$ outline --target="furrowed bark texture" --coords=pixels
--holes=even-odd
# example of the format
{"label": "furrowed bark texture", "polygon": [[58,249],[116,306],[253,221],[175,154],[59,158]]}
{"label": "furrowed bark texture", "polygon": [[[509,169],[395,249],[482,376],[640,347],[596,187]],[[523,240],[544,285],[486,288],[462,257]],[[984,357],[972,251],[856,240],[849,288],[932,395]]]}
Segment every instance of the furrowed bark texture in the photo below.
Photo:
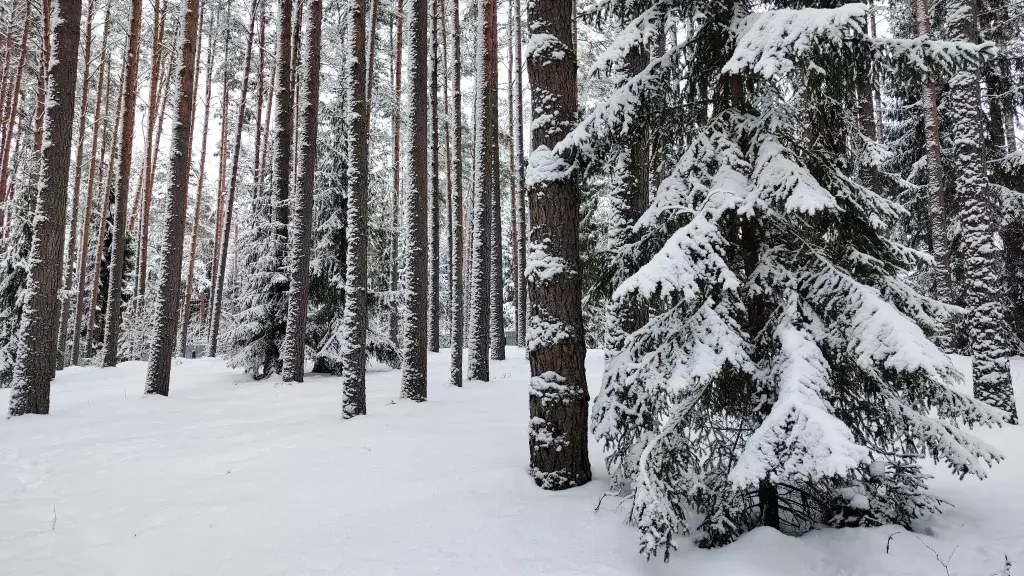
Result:
{"label": "furrowed bark texture", "polygon": [[452,0],[453,42],[453,78],[454,152],[452,160],[453,168],[454,189],[452,205],[453,217],[450,247],[453,276],[450,314],[451,322],[451,354],[450,381],[453,386],[461,387],[463,383],[464,299],[464,226],[465,218],[462,181],[462,125],[461,102],[461,32],[459,16],[459,1]]}
{"label": "furrowed bark texture", "polygon": [[48,143],[43,150],[42,184],[37,199],[26,291],[27,299],[19,330],[19,343],[8,412],[12,416],[29,413],[46,414],[49,410],[50,384],[55,370],[57,337],[59,329],[60,307],[58,296],[61,278],[72,133],[73,129],[81,12],[81,0],[60,0],[58,4],[58,21],[53,36],[56,43],[53,61],[47,71],[49,95],[45,121]]}
{"label": "furrowed bark texture", "polygon": [[406,252],[406,308],[403,345],[402,397],[423,402],[427,397],[426,355],[427,349],[427,311],[428,205],[429,185],[427,133],[429,129],[427,114],[429,104],[427,91],[428,81],[428,19],[427,0],[411,0],[409,33],[411,37],[410,63],[411,107],[409,182],[405,207],[405,232],[408,236]]}
{"label": "furrowed bark texture", "polygon": [[349,115],[351,122],[348,145],[349,157],[349,195],[347,209],[347,236],[345,306],[343,315],[344,339],[342,360],[343,418],[366,414],[366,384],[365,380],[367,313],[367,268],[368,154],[369,126],[367,94],[366,29],[366,0],[356,0],[351,6],[349,35],[351,48],[349,91],[346,99],[350,106]]}
{"label": "furrowed bark texture", "polygon": [[194,96],[194,71],[197,46],[199,1],[188,0],[184,17],[184,37],[180,54],[181,62],[178,68],[178,95],[177,110],[172,137],[170,178],[167,196],[167,215],[161,247],[161,262],[158,285],[157,315],[150,362],[148,366],[145,392],[149,394],[168,396],[171,364],[174,353],[180,302],[181,272],[188,192],[190,143],[193,122],[192,111]]}
{"label": "furrowed bark texture", "polygon": [[573,159],[562,155],[555,147],[574,126],[578,107],[576,54],[573,39],[573,2],[558,0],[532,0],[528,5],[529,26],[532,34],[545,34],[545,42],[527,55],[533,106],[532,151],[528,181],[531,223],[526,275],[530,313],[527,346],[531,370],[530,393],[530,472],[537,484],[546,489],[559,490],[586,483],[592,478],[587,448],[588,395],[584,368],[585,350],[581,301],[578,212],[580,193],[570,167]]}
{"label": "furrowed bark texture", "polygon": [[470,317],[468,351],[468,379],[473,380],[489,381],[488,343],[491,333],[490,325],[491,319],[490,267],[492,258],[491,240],[492,208],[495,163],[492,159],[498,152],[491,147],[490,135],[487,128],[489,83],[494,81],[489,73],[489,61],[497,59],[497,53],[487,50],[488,29],[490,25],[487,4],[494,0],[477,0],[477,13],[484,16],[477,19],[476,89],[474,123],[474,184],[472,190],[471,258],[469,296]]}
{"label": "furrowed bark texture", "polygon": [[290,236],[292,243],[292,259],[289,290],[288,318],[283,346],[283,381],[302,382],[305,359],[305,338],[308,295],[310,250],[317,147],[318,103],[319,99],[322,4],[320,0],[310,0],[307,27],[306,83],[302,113],[302,123],[299,156],[296,163],[299,189],[293,204],[294,214]]}
{"label": "furrowed bark texture", "polygon": [[107,367],[115,366],[118,361],[118,337],[120,330],[122,288],[126,241],[126,218],[128,190],[131,169],[137,88],[139,41],[141,22],[142,0],[133,0],[132,5],[122,111],[119,166],[115,194],[116,200],[111,259],[109,274],[104,336],[103,365]]}

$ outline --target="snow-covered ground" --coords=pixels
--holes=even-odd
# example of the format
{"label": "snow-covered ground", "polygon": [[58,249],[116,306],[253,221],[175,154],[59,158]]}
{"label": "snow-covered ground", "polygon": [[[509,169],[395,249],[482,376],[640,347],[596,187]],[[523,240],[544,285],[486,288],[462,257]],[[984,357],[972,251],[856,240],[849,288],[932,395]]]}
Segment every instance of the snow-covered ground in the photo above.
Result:
{"label": "snow-covered ground", "polygon": [[[181,360],[174,364],[170,398],[142,397],[145,364],[131,362],[114,369],[75,368],[62,371],[54,384],[51,414],[0,421],[0,576],[213,576],[442,574],[447,575],[585,575],[656,574],[726,576],[771,575],[945,575],[978,576],[999,574],[1008,556],[1014,565],[1007,574],[1024,575],[1024,429],[1012,428],[980,433],[1008,456],[985,481],[960,480],[938,469],[932,489],[956,507],[921,523],[921,534],[907,534],[898,528],[823,530],[796,539],[762,528],[729,547],[709,551],[683,546],[668,564],[637,555],[637,536],[611,498],[594,511],[607,479],[596,444],[591,449],[595,480],[587,486],[559,493],[540,491],[527,474],[527,367],[521,350],[509,348],[509,360],[492,364],[493,381],[456,389],[447,386],[448,354],[430,354],[430,400],[422,405],[398,400],[399,373],[376,370],[368,376],[369,416],[342,422],[339,380],[314,376],[295,386],[253,381],[216,360]],[[591,352],[587,362],[592,390],[600,383],[601,352]],[[1017,396],[1024,399],[1024,362],[1017,363]],[[0,391],[0,405],[6,406],[8,391]]]}

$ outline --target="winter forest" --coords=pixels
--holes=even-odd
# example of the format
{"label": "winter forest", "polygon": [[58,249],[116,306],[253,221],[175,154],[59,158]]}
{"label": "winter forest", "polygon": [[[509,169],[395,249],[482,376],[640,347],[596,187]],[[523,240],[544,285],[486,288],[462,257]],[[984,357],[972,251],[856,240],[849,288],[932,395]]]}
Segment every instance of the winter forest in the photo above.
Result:
{"label": "winter forest", "polygon": [[496,0],[0,0],[0,400],[9,405],[0,429],[0,574],[94,574],[796,574],[1017,576],[1024,568],[1024,432],[1017,425],[1024,398],[1024,188],[1024,4],[1007,0]]}

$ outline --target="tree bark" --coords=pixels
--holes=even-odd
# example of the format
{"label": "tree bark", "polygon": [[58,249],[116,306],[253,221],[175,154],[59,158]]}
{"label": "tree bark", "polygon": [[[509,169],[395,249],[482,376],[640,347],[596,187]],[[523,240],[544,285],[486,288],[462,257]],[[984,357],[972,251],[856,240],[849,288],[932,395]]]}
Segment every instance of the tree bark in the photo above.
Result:
{"label": "tree bark", "polygon": [[[399,288],[399,228],[401,208],[400,170],[401,166],[401,112],[403,39],[404,11],[403,0],[397,0],[397,14],[395,58],[395,109],[393,123],[393,171],[392,178],[393,182],[392,199],[393,204],[392,217],[392,256],[390,290],[396,294]],[[400,311],[396,308],[389,317],[389,324],[391,340],[398,343],[399,333],[399,321]]]}
{"label": "tree bark", "polygon": [[570,168],[573,159],[556,146],[574,127],[578,108],[576,51],[573,39],[573,3],[556,0],[532,0],[528,5],[529,28],[533,34],[545,35],[542,47],[529,53],[528,62],[533,104],[532,145],[529,185],[531,251],[527,259],[527,283],[531,332],[526,339],[531,370],[530,393],[530,471],[536,483],[544,489],[559,490],[583,484],[591,479],[587,440],[588,400],[584,362],[586,353],[581,305],[578,210],[580,199],[578,185]]}
{"label": "tree bark", "polygon": [[[92,38],[91,33],[96,0],[89,0],[87,12],[82,64],[83,73],[81,101],[79,112],[78,127],[76,142],[75,173],[68,241],[64,271],[63,294],[60,298],[61,308],[56,353],[56,366],[59,370],[65,366],[68,349],[68,328],[70,308],[69,295],[74,276],[78,237],[77,233],[81,186],[83,170],[82,166],[84,153],[85,127],[88,108],[88,100],[90,80],[89,69],[91,60]],[[102,85],[97,86],[97,103],[101,99]]]}
{"label": "tree bark", "polygon": [[367,94],[367,62],[365,57],[366,27],[365,16],[366,0],[356,0],[352,5],[349,16],[349,31],[352,53],[348,70],[349,80],[346,100],[349,106],[347,115],[351,122],[348,137],[349,166],[348,170],[349,192],[347,208],[345,299],[343,316],[344,340],[342,358],[343,415],[346,419],[366,414],[366,386],[365,379],[367,312],[367,254],[368,154],[369,126]]}
{"label": "tree bark", "polygon": [[217,270],[213,306],[213,328],[211,332],[211,355],[214,355],[222,310],[224,281],[229,243],[229,232],[232,226],[233,208],[237,186],[242,134],[245,126],[245,115],[248,92],[252,50],[259,0],[253,0],[247,38],[245,62],[243,72],[242,84],[230,172],[230,177],[227,188],[227,200],[224,212],[223,227],[221,234],[221,247],[217,252],[218,259],[214,264]]}
{"label": "tree bark", "polygon": [[[1003,282],[999,249],[995,243],[996,226],[993,220],[993,207],[997,205],[989,185],[983,143],[983,115],[981,106],[979,73],[975,70],[960,70],[949,82],[949,98],[953,121],[953,155],[959,223],[962,230],[962,249],[965,263],[965,300],[969,350],[973,360],[974,397],[1008,413],[1012,422],[1017,423],[1017,414],[1009,364],[1011,352],[1001,293]],[[949,25],[953,40],[977,43],[977,6],[971,1],[953,0]]]}
{"label": "tree bark", "polygon": [[[212,94],[212,77],[214,61],[214,54],[216,49],[215,38],[211,33],[210,44],[208,49],[205,82],[204,111],[200,158],[197,183],[193,225],[191,237],[190,250],[183,303],[182,323],[179,348],[180,354],[185,356],[188,340],[188,330],[191,318],[191,305],[197,247],[198,247],[200,222],[202,215],[202,207],[209,123],[212,106],[211,98]],[[259,158],[258,152],[259,148],[257,139],[257,152],[256,157],[257,163]],[[261,25],[261,43],[264,29]],[[257,123],[259,126],[259,114],[257,114]],[[197,51],[201,48],[197,44]]]}
{"label": "tree bark", "polygon": [[[98,74],[96,103],[94,109],[90,161],[81,239],[78,267],[78,292],[76,298],[71,361],[73,365],[78,365],[80,360],[82,320],[85,294],[85,287],[94,194],[98,161],[102,172],[103,157],[106,152],[107,136],[106,119],[109,108],[109,81],[106,77],[110,59],[107,49],[107,40],[111,18],[111,3],[108,3],[105,11],[100,53],[101,61]],[[101,123],[103,123],[103,148],[97,150]],[[66,289],[70,291],[70,285],[66,285]],[[83,97],[83,107],[86,102]],[[66,325],[69,320],[64,319]]]}
{"label": "tree bark", "polygon": [[430,352],[439,352],[440,304],[440,252],[439,247],[441,236],[440,230],[439,143],[438,98],[439,94],[438,77],[438,28],[437,24],[438,12],[437,5],[440,0],[431,0],[430,69],[430,178],[430,197],[429,202],[430,220],[428,274],[427,345]]}
{"label": "tree bark", "polygon": [[[297,165],[299,188],[293,207],[295,216],[291,219],[293,228],[289,235],[292,241],[291,253],[292,257],[289,290],[288,316],[283,349],[283,381],[288,382],[302,382],[304,373],[306,324],[308,300],[309,268],[316,164],[317,160],[317,136],[320,83],[322,0],[310,0],[307,27],[306,87],[301,119],[302,127]],[[364,147],[370,136],[366,133],[360,137]],[[360,51],[353,54],[357,60],[363,57]]]}
{"label": "tree bark", "polygon": [[426,353],[427,349],[427,289],[428,227],[427,216],[429,188],[428,157],[428,63],[428,19],[427,0],[412,0],[410,29],[411,43],[410,63],[411,105],[410,179],[405,208],[405,229],[408,235],[406,277],[406,310],[404,330],[402,382],[401,397],[417,401],[425,401],[427,397]]}
{"label": "tree bark", "polygon": [[483,115],[486,144],[485,160],[489,163],[491,178],[484,192],[490,207],[490,243],[489,290],[490,304],[489,339],[491,360],[505,360],[503,268],[502,199],[500,184],[500,147],[499,138],[500,130],[498,106],[498,47],[497,0],[485,0],[484,49],[484,60],[486,76]]}
{"label": "tree bark", "polygon": [[107,367],[115,366],[118,361],[118,337],[120,332],[122,279],[125,257],[127,196],[131,169],[138,67],[139,41],[141,22],[142,0],[132,0],[132,7],[124,90],[124,100],[122,110],[119,169],[116,184],[116,204],[107,300],[104,339],[103,365]]}
{"label": "tree bark", "polygon": [[81,12],[81,0],[58,0],[59,18],[54,32],[56,59],[48,69],[49,102],[46,108],[46,126],[49,142],[43,152],[42,185],[38,194],[26,293],[26,302],[21,321],[20,338],[8,414],[14,416],[28,413],[45,414],[49,411],[50,384],[55,370],[55,349],[59,328],[59,309],[58,291],[61,279],[71,141],[73,129]]}
{"label": "tree bark", "polygon": [[[490,74],[491,62],[497,59],[496,45],[493,51],[489,49],[489,38],[496,35],[496,30],[490,30],[489,6],[496,0],[477,0],[477,76],[474,121],[474,178],[472,207],[470,287],[470,320],[468,350],[468,378],[472,380],[489,381],[488,343],[492,332],[490,327],[492,302],[491,293],[492,236],[491,232],[495,177],[493,170],[496,164],[491,158],[498,153],[492,147],[488,122],[491,86],[497,77]],[[495,94],[497,87],[493,86]]]}
{"label": "tree bark", "polygon": [[179,84],[177,110],[171,145],[171,166],[167,205],[167,215],[161,250],[161,263],[158,287],[158,307],[151,359],[148,366],[145,392],[149,394],[168,395],[171,363],[174,354],[179,310],[182,258],[186,217],[189,175],[188,174],[194,92],[194,71],[197,48],[199,1],[188,0],[184,20],[184,36],[180,57],[181,62],[178,68]]}
{"label": "tree bark", "polygon": [[463,383],[463,374],[464,282],[464,217],[462,179],[462,153],[461,74],[461,32],[458,0],[453,0],[452,5],[453,39],[453,87],[454,154],[452,161],[453,167],[454,191],[451,209],[453,213],[450,247],[453,276],[451,287],[452,294],[450,306],[451,322],[450,328],[452,341],[451,348],[450,383],[454,386],[461,387]]}
{"label": "tree bark", "polygon": [[514,248],[517,252],[520,269],[516,272],[518,284],[516,299],[517,312],[516,329],[518,344],[521,347],[525,346],[527,307],[525,272],[527,227],[525,169],[523,130],[523,88],[522,84],[523,70],[522,43],[523,45],[521,0],[513,0],[513,17],[516,23],[515,30],[515,80],[512,88],[515,101],[515,133],[513,137],[516,157],[516,175],[519,195],[518,210],[515,218],[517,230],[517,241]]}

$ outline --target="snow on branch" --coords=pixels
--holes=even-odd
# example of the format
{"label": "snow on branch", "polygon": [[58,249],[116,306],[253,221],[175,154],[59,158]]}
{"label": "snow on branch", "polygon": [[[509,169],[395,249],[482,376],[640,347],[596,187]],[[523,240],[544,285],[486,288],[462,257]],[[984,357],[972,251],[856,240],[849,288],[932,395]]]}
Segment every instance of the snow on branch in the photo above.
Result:
{"label": "snow on branch", "polygon": [[796,59],[810,54],[823,45],[839,46],[852,38],[863,36],[869,10],[867,4],[849,4],[833,9],[782,9],[752,14],[741,19],[736,26],[737,48],[722,70],[726,73],[739,73],[748,69],[767,78],[790,72]]}

